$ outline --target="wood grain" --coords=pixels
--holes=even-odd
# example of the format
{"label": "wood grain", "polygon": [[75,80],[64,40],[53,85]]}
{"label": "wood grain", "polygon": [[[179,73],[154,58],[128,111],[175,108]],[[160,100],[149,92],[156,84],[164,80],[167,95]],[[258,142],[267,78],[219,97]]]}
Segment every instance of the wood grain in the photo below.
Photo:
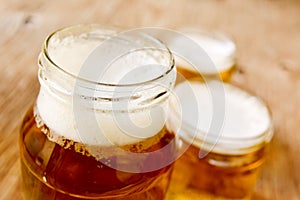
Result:
{"label": "wood grain", "polygon": [[[239,71],[234,76],[234,83],[251,91],[266,101],[272,110],[276,131],[271,147],[271,152],[256,186],[254,199],[286,199],[295,200],[300,199],[300,147],[300,112],[299,108],[300,100],[300,2],[296,0],[256,0],[250,1],[220,0],[163,0],[159,1],[143,0],[110,1],[100,0],[49,1],[39,0],[26,1],[18,0],[0,0],[0,128],[0,200],[21,199],[21,193],[19,183],[20,176],[18,146],[18,131],[21,120],[27,109],[34,100],[38,92],[39,85],[37,79],[37,58],[44,38],[53,31],[64,26],[81,23],[96,23],[121,26],[130,28],[154,26],[176,29],[182,27],[191,27],[222,31],[232,36],[237,44],[238,51],[237,60]],[[180,199],[179,191],[175,191],[177,182],[174,178],[169,193],[169,197]],[[190,199],[186,196],[181,198]],[[201,198],[197,196],[193,199]]]}

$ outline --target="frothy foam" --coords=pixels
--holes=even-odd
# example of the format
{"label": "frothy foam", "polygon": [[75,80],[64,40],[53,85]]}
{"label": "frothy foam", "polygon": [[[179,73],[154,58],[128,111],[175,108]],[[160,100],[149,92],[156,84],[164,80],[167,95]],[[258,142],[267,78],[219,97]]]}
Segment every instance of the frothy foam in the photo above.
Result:
{"label": "frothy foam", "polygon": [[[132,101],[125,103],[128,107],[130,111],[126,111],[126,107],[121,108],[126,112],[107,112],[103,110],[93,109],[93,106],[104,103],[98,102],[92,102],[92,108],[80,107],[76,107],[76,99],[71,96],[59,94],[47,85],[49,80],[45,80],[40,78],[41,84],[40,92],[36,104],[37,111],[42,120],[54,133],[67,139],[85,144],[107,146],[132,144],[153,136],[159,132],[164,126],[166,116],[165,114],[167,106],[166,102],[166,94],[154,100],[152,96],[156,96],[160,91],[164,91],[168,90],[163,85],[152,94],[151,91],[141,93],[135,96]],[[111,64],[110,68],[104,70],[104,76],[100,80],[102,82],[127,84],[151,80],[163,72],[168,66],[163,66],[158,65],[157,54],[149,52],[144,53],[138,51],[130,54],[122,55],[118,60]],[[54,38],[49,42],[48,49],[48,54],[51,60],[65,71],[75,76],[81,73],[81,68],[91,54],[100,45],[102,41],[98,39],[91,39],[80,36],[69,36],[62,39]],[[147,106],[142,109],[136,110],[131,108],[137,105],[134,98],[142,98],[138,95],[142,95],[144,99],[153,101],[153,105]],[[60,82],[61,85],[68,85],[71,94],[73,93],[76,82],[74,78],[69,76]],[[103,102],[109,104],[108,108],[114,111],[114,107],[113,102]],[[113,51],[115,47],[113,43],[107,53]],[[99,65],[92,70],[102,70]],[[90,77],[82,77],[87,79]],[[133,76],[130,72],[133,72]]]}
{"label": "frothy foam", "polygon": [[[193,140],[192,134],[196,134],[195,137],[194,145],[209,150],[211,146],[205,144],[215,141],[216,143],[212,150],[212,151],[226,154],[229,153],[236,154],[245,150],[238,150],[252,147],[270,139],[269,137],[261,137],[271,127],[271,121],[268,109],[266,107],[259,99],[251,95],[240,89],[228,84],[224,84],[224,87],[215,87],[211,81],[208,88],[205,84],[198,82],[185,82],[176,86],[175,91],[180,101],[183,110],[193,110],[196,106],[199,110],[196,114],[187,115],[183,116],[182,124],[179,131],[186,140]],[[225,109],[224,122],[223,122],[220,133],[212,133],[211,131],[213,126],[221,126],[213,122],[213,116],[222,114],[220,113],[216,113],[216,106],[221,106],[225,104]],[[212,89],[219,99],[213,102],[211,93]],[[192,129],[186,128],[190,126],[193,126],[197,128],[196,133],[191,133],[186,130],[194,130]],[[190,103],[194,95],[196,98],[197,105]],[[192,90],[193,94],[186,92]],[[244,151],[251,151],[249,148]],[[212,103],[216,101],[218,105]]]}
{"label": "frothy foam", "polygon": [[[210,35],[209,33],[193,32],[184,32],[184,36],[185,35],[190,38],[196,43],[204,50],[211,60],[214,63],[215,67],[201,66],[201,70],[200,73],[207,74],[218,73],[227,70],[233,66],[235,61],[234,59],[236,48],[234,43],[229,39],[224,36],[220,35]],[[175,60],[177,66],[193,71],[197,70],[193,68],[190,63],[178,56]],[[174,38],[170,43],[170,47],[175,46],[180,46],[181,43],[184,42],[181,37]],[[199,52],[191,51],[188,53],[192,54],[201,55]]]}
{"label": "frothy foam", "polygon": [[90,40],[80,37],[71,36],[61,39],[53,37],[50,41],[47,50],[48,48],[48,54],[53,62],[58,66],[62,67],[65,71],[72,74],[76,76],[77,75],[79,74],[81,68],[88,57],[95,49],[102,42],[100,41]]}

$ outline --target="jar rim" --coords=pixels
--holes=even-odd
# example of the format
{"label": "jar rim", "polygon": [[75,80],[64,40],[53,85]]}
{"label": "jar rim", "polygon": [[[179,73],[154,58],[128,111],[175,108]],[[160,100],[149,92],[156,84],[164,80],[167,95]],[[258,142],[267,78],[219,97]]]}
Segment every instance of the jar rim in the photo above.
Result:
{"label": "jar rim", "polygon": [[[220,153],[221,149],[228,150],[221,153],[226,155],[226,152],[230,154],[238,155],[255,151],[263,146],[271,140],[273,136],[274,132],[273,122],[272,117],[272,113],[268,105],[258,97],[251,92],[242,88],[232,85],[232,84],[221,82],[226,86],[239,90],[244,93],[249,97],[254,97],[261,105],[267,111],[268,121],[267,126],[265,130],[257,134],[246,137],[238,137],[219,134],[208,132],[202,129],[191,124],[187,121],[181,118],[180,113],[176,112],[176,108],[171,104],[170,109],[172,113],[171,122],[172,124],[172,119],[175,121],[181,120],[181,128],[177,129],[177,133],[187,142],[201,148],[205,146],[217,148],[211,151]],[[190,84],[192,84],[197,81],[190,81]],[[200,133],[201,137],[198,136]],[[199,84],[204,84],[203,82]],[[196,82],[199,83],[199,81]],[[175,89],[176,92],[176,86]]]}
{"label": "jar rim", "polygon": [[[69,26],[61,28],[48,35],[43,45],[42,50],[43,58],[52,65],[60,72],[72,78],[77,79],[81,81],[89,84],[93,84],[102,86],[125,87],[138,86],[148,84],[152,82],[157,81],[163,78],[171,72],[175,67],[175,63],[173,55],[169,48],[160,40],[148,34],[141,32],[140,34],[141,36],[151,40],[155,44],[161,46],[159,47],[164,49],[162,50],[168,53],[168,68],[161,74],[151,79],[134,83],[122,84],[118,84],[101,82],[88,79],[74,74],[66,70],[60,66],[53,60],[49,54],[49,48],[50,40],[57,34],[64,32],[78,31],[82,30],[88,30],[85,32],[92,31],[100,30],[111,31],[115,34],[103,36],[107,39],[116,35],[129,32],[130,31],[125,31],[118,27],[99,25],[101,24],[79,24],[77,25]],[[85,33],[84,31],[79,33]]]}

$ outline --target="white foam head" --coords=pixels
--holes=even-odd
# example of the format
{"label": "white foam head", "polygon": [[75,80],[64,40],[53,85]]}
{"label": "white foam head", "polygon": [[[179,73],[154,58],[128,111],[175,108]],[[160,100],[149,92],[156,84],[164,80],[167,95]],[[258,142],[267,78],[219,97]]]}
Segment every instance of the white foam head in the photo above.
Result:
{"label": "white foam head", "polygon": [[[229,69],[234,66],[235,62],[235,57],[236,47],[234,42],[224,35],[220,33],[205,32],[203,31],[188,30],[183,32],[183,34],[191,39],[204,50],[213,63],[215,67],[207,66],[201,66],[201,70],[200,73],[205,74],[213,74],[228,70]],[[197,70],[192,67],[190,63],[189,63],[179,56],[175,58],[176,64],[179,67],[193,71]],[[172,38],[168,44],[172,49],[172,46],[180,46],[183,41],[184,43],[183,37]],[[188,53],[192,54],[201,55],[199,52],[191,51]]]}
{"label": "white foam head", "polygon": [[[165,73],[167,68],[170,68],[170,55],[161,55],[158,50],[138,50],[122,55],[110,63],[109,67],[104,69],[97,65],[105,55],[98,55],[99,52],[103,53],[103,49],[96,52],[106,38],[102,38],[103,32],[92,29],[82,34],[68,35],[58,32],[58,36],[52,35],[47,45],[47,49],[48,59],[41,55],[41,61],[40,78],[41,86],[39,95],[37,101],[37,111],[44,123],[57,135],[73,141],[91,145],[111,146],[114,145],[124,145],[134,143],[143,140],[156,134],[161,130],[165,123],[167,103],[166,102],[168,95],[163,95],[158,98],[154,98],[159,94],[169,89],[163,84],[151,83],[151,80],[160,80],[158,77]],[[79,91],[74,89],[78,81],[76,77],[82,78],[92,82],[95,90],[89,91],[88,87],[79,87]],[[82,67],[90,67],[89,72],[92,70],[99,70],[103,72],[100,77],[92,77],[94,73],[88,73],[82,72]],[[107,54],[114,51],[118,48],[117,43],[111,42],[105,50]],[[169,86],[170,81],[174,83],[175,75],[174,69],[167,80]],[[100,101],[82,100],[82,94],[86,97],[100,98]],[[80,91],[79,99],[74,98],[74,93]],[[121,84],[123,87],[104,85],[106,84]],[[108,100],[116,97],[120,104]],[[134,84],[139,83],[133,87],[127,88],[125,84]],[[128,95],[129,89],[134,89],[131,93],[132,99]],[[126,41],[126,48],[130,45],[130,41]],[[97,82],[105,83],[103,85],[96,84]],[[122,101],[122,97],[129,98]],[[82,101],[85,106],[80,106]],[[90,84],[83,81],[83,84]],[[57,66],[53,66],[52,61]],[[104,32],[110,34],[113,32]],[[62,39],[59,34],[63,35]],[[51,62],[48,61],[50,57]],[[104,90],[108,88],[107,92]]]}
{"label": "white foam head", "polygon": [[[263,143],[269,141],[272,134],[271,131],[271,120],[269,112],[266,106],[257,97],[253,96],[242,90],[229,84],[224,83],[224,87],[217,87],[213,80],[207,84],[199,82],[184,82],[175,87],[175,92],[178,96],[182,110],[193,110],[198,109],[198,112],[190,112],[190,115],[184,115],[180,127],[177,127],[177,131],[189,142],[193,142],[194,145],[206,150],[224,154],[243,154],[252,151]],[[215,123],[212,117],[219,116],[224,115],[222,124]],[[220,132],[216,133],[212,132],[216,126],[220,126]],[[223,106],[225,113],[218,113],[217,109]],[[212,90],[218,99],[213,101]],[[174,110],[174,98],[171,102],[172,106]],[[192,98],[196,98],[194,102],[192,102]],[[177,113],[179,113],[178,106],[177,107]],[[196,127],[194,129],[189,127]]]}

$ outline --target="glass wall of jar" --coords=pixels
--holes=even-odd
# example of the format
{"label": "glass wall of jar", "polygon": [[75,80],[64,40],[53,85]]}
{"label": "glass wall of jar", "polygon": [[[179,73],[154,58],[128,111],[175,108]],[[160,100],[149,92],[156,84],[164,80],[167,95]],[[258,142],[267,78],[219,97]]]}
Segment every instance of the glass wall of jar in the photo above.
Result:
{"label": "glass wall of jar", "polygon": [[[207,84],[196,81],[186,81],[176,86],[175,91],[178,99],[172,98],[171,106],[173,113],[169,121],[170,127],[177,132],[182,142],[181,145],[187,149],[184,155],[176,162],[174,173],[184,173],[182,177],[182,184],[179,189],[188,188],[206,196],[230,199],[246,199],[251,198],[256,180],[259,174],[259,170],[265,159],[267,154],[267,147],[273,135],[272,123],[269,110],[259,98],[253,96],[241,89],[229,84],[216,81],[208,81]],[[181,170],[190,172],[186,173]]]}
{"label": "glass wall of jar", "polygon": [[168,49],[159,41],[148,35],[137,32],[120,32],[113,28],[107,28],[97,25],[79,25],[59,30],[50,35],[46,40],[39,58],[39,71],[38,76],[41,87],[36,101],[25,116],[20,132],[20,143],[23,195],[25,200],[104,199],[163,199],[169,183],[175,147],[174,134],[166,128],[165,123],[169,94],[176,78],[176,72],[172,55]]}

